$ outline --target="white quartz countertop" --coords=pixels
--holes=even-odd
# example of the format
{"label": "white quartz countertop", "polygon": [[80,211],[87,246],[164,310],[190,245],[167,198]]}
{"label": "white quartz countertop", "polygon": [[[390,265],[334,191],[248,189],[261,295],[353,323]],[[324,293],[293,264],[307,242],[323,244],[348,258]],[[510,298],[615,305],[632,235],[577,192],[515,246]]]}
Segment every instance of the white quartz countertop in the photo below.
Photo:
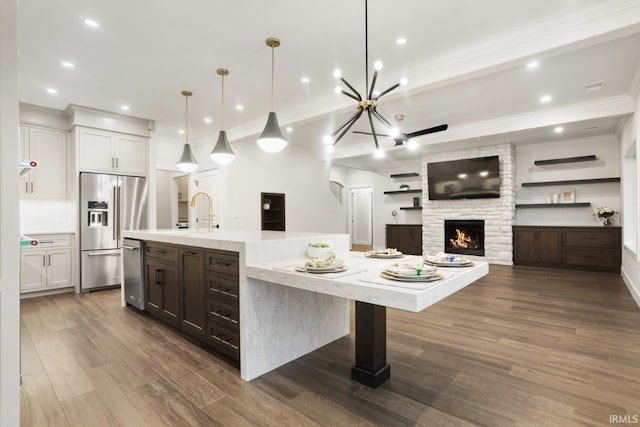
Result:
{"label": "white quartz countertop", "polygon": [[[425,289],[415,289],[404,287],[404,282],[396,282],[380,278],[381,271],[397,262],[416,263],[422,261],[420,256],[407,256],[399,260],[371,259],[358,252],[349,252],[338,254],[349,270],[332,278],[326,275],[289,271],[292,267],[304,265],[304,258],[247,265],[247,277],[277,284],[394,308],[415,312],[419,312],[443,299],[488,274],[488,264],[484,262],[477,262],[471,267],[441,267],[437,270],[446,277],[438,281],[424,283]],[[408,286],[416,286],[412,281]],[[346,275],[350,271],[354,273]]]}

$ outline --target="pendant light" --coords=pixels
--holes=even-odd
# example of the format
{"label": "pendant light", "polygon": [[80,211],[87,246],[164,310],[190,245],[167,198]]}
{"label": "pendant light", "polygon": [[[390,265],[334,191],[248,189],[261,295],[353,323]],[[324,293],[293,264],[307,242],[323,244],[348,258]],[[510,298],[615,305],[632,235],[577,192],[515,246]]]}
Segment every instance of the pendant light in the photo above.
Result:
{"label": "pendant light", "polygon": [[284,137],[279,126],[274,106],[275,83],[274,80],[274,70],[275,48],[280,45],[280,40],[276,38],[271,37],[266,39],[266,43],[272,50],[272,80],[271,85],[272,89],[271,94],[271,110],[269,113],[267,122],[265,127],[257,142],[260,148],[265,151],[271,153],[275,153],[280,151],[286,147],[287,141]]}
{"label": "pendant light", "polygon": [[198,167],[198,163],[193,155],[188,139],[189,131],[189,121],[188,98],[192,95],[192,91],[184,90],[180,93],[185,96],[186,108],[186,117],[185,138],[185,142],[183,150],[181,155],[179,159],[176,164],[176,166],[180,171],[187,172],[192,172]]}
{"label": "pendant light", "polygon": [[216,144],[210,154],[210,158],[215,162],[222,165],[232,162],[235,158],[235,154],[229,144],[224,126],[224,77],[229,75],[229,69],[220,68],[216,70],[217,74],[221,76],[222,85],[221,98],[221,129]]}

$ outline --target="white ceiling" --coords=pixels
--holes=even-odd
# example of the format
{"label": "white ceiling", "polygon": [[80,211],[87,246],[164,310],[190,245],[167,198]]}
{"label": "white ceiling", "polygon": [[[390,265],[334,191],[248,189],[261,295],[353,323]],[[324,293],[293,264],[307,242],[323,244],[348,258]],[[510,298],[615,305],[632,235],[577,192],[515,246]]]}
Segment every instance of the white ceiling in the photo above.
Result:
{"label": "white ceiling", "polygon": [[[176,133],[185,123],[183,88],[192,90],[190,122],[191,142],[212,141],[220,128],[220,79],[214,71],[223,66],[232,71],[225,81],[225,123],[232,143],[249,143],[262,128],[270,107],[271,53],[264,41],[269,35],[281,38],[282,46],[276,49],[276,107],[282,127],[291,125],[290,145],[322,150],[322,136],[348,117],[356,103],[334,92],[333,68],[341,68],[345,79],[364,92],[364,0],[325,0],[317,2],[286,0],[225,2],[210,0],[171,1],[167,0],[26,0],[19,3],[20,101],[63,110],[70,103],[121,113],[120,104],[130,105],[129,115],[155,120],[158,135],[183,138]],[[508,141],[519,143],[577,138],[614,132],[620,118],[632,112],[631,93],[637,84],[640,55],[640,1],[618,0],[459,0],[455,1],[369,0],[369,60],[383,59],[385,66],[379,75],[378,88],[383,89],[407,75],[410,83],[382,99],[378,110],[390,120],[397,113],[405,114],[401,127],[406,133],[447,122],[451,128],[447,132],[416,138],[423,151],[436,144],[484,144]],[[371,162],[372,139],[349,133],[336,147],[333,157],[344,162]],[[390,151],[388,159],[400,159],[417,154],[397,149]],[[587,92],[583,85],[604,80],[601,91]],[[101,25],[96,29],[88,28],[82,21],[90,17]],[[562,135],[554,135],[550,129],[558,123],[566,127]],[[554,98],[545,106],[537,100],[547,92]],[[364,116],[353,129],[369,130]],[[524,66],[533,59],[541,64],[533,71]],[[394,146],[390,139],[379,139],[386,150]],[[74,70],[59,65],[64,60],[75,63]],[[405,36],[408,42],[400,47],[394,41]],[[51,86],[59,91],[54,96],[45,90]],[[241,112],[234,109],[238,103],[246,107]],[[203,117],[213,117],[213,123],[206,124]]]}

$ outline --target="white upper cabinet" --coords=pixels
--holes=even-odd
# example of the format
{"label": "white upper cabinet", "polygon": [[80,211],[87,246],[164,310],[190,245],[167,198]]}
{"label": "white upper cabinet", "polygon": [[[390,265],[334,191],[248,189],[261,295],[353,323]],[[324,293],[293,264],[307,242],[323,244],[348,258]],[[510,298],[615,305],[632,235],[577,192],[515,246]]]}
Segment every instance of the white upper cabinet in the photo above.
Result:
{"label": "white upper cabinet", "polygon": [[29,126],[20,126],[20,152],[21,160],[34,160],[39,164],[24,177],[20,179],[20,193],[22,198],[57,199],[66,199],[67,195],[67,132],[63,131]]}
{"label": "white upper cabinet", "polygon": [[147,154],[147,138],[99,130],[81,128],[78,132],[79,158],[79,171],[102,172],[127,175],[146,176]]}

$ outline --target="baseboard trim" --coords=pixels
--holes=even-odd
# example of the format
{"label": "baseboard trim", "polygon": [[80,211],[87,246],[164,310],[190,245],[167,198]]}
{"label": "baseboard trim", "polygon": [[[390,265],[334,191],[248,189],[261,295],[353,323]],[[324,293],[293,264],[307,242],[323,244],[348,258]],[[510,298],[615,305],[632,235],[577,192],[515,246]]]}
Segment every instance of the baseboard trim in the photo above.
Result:
{"label": "baseboard trim", "polygon": [[640,290],[635,288],[633,281],[630,278],[627,274],[623,266],[621,269],[621,275],[633,298],[639,307],[640,307]]}

